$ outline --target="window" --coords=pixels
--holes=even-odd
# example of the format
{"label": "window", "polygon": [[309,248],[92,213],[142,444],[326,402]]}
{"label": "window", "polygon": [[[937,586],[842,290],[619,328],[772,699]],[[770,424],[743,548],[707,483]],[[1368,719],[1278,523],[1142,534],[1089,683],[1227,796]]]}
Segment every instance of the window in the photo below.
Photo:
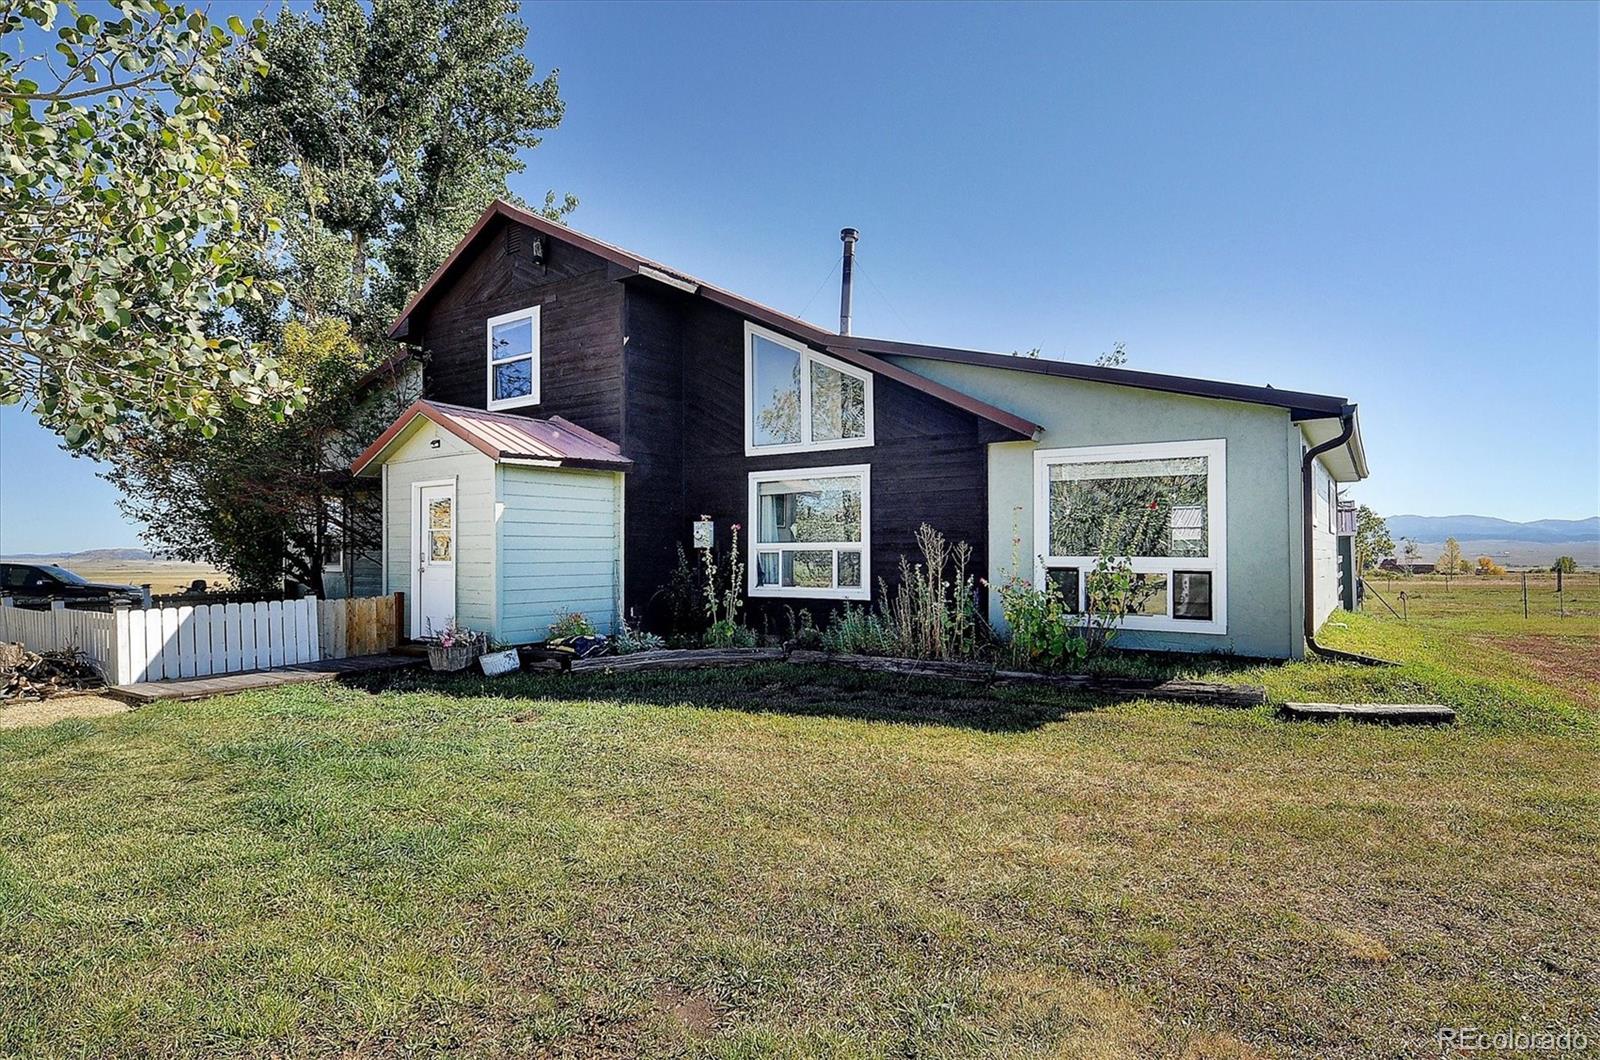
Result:
{"label": "window", "polygon": [[774,332],[746,322],[746,455],[845,448],[872,445],[872,374],[812,350]]}
{"label": "window", "polygon": [[1212,633],[1226,633],[1225,584],[1225,441],[1197,441],[1036,451],[1035,539],[1040,555],[1035,584],[1056,583],[1071,606],[1086,609],[1084,573],[1094,568],[1102,551],[1129,558],[1136,576],[1125,628]]}
{"label": "window", "polygon": [[335,572],[342,571],[346,537],[345,526],[345,507],[342,499],[329,499],[326,503],[325,527],[322,541],[323,547],[322,564],[324,571]]}
{"label": "window", "polygon": [[540,399],[539,349],[540,345],[540,306],[528,308],[490,318],[487,324],[487,408],[491,410],[537,404]]}
{"label": "window", "polygon": [[866,465],[750,473],[749,485],[749,531],[750,535],[749,594],[755,596],[815,597],[865,600],[870,598],[870,468]]}

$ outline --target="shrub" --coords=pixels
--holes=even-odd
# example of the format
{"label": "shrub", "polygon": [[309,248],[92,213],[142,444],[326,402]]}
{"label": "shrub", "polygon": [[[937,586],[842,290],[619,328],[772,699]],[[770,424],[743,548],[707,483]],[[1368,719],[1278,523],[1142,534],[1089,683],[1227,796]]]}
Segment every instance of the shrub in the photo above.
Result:
{"label": "shrub", "polygon": [[844,654],[893,655],[897,649],[897,641],[878,616],[866,608],[847,605],[842,612],[833,613],[827,628],[820,633],[821,646],[827,651]]}
{"label": "shrub", "polygon": [[810,611],[802,608],[798,613],[791,607],[785,607],[785,614],[788,631],[788,642],[795,648],[806,650],[820,650],[824,648],[822,631],[818,629]]}
{"label": "shrub", "polygon": [[975,658],[982,647],[976,604],[977,579],[967,571],[973,551],[965,541],[950,547],[943,535],[924,523],[915,535],[924,560],[912,566],[903,555],[900,561],[900,583],[892,595],[881,578],[879,609],[883,626],[895,640],[894,654],[908,658],[949,660]]}
{"label": "shrub", "polygon": [[712,648],[751,648],[756,646],[757,637],[754,631],[729,619],[723,619],[714,623],[705,634],[705,646]]}
{"label": "shrub", "polygon": [[1041,589],[1014,575],[999,590],[1002,612],[1011,633],[1005,654],[1014,668],[1049,672],[1070,670],[1084,662],[1089,654],[1089,644],[1080,627],[1080,616],[1073,613],[1059,588],[1051,583]]}
{"label": "shrub", "polygon": [[700,580],[681,542],[677,546],[677,562],[667,582],[653,593],[651,604],[658,605],[663,612],[668,640],[676,644],[698,643],[705,624],[706,601]]}
{"label": "shrub", "polygon": [[596,636],[595,628],[588,618],[581,612],[572,612],[560,616],[549,628],[549,639],[555,639],[580,636]]}
{"label": "shrub", "polygon": [[620,623],[617,633],[608,641],[613,654],[624,655],[645,651],[658,650],[666,647],[663,638],[655,634],[631,627],[625,620]]}

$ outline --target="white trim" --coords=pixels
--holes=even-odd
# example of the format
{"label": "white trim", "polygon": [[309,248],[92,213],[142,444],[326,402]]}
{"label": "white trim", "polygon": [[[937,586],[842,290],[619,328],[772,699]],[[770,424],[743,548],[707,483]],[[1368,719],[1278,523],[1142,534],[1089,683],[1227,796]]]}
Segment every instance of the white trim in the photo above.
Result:
{"label": "white trim", "polygon": [[[446,478],[415,481],[411,483],[410,550],[408,561],[410,572],[410,623],[412,639],[419,639],[423,636],[421,628],[422,614],[419,579],[422,572],[419,566],[422,549],[421,491],[425,488],[446,487],[450,488],[452,531],[452,575],[457,573],[460,553],[458,506],[458,476]],[[459,605],[459,579],[454,577],[453,595]]]}
{"label": "white trim", "polygon": [[[1098,556],[1057,556],[1049,554],[1049,466],[1057,464],[1164,459],[1201,456],[1207,459],[1208,556],[1202,557],[1129,557],[1134,572],[1167,574],[1167,616],[1128,616],[1121,624],[1121,629],[1220,635],[1227,632],[1227,560],[1226,439],[1204,439],[1186,441],[1035,450],[1034,458],[1034,585],[1044,588],[1047,567],[1076,567],[1080,569],[1078,606],[1082,611],[1085,579],[1082,575],[1097,566]],[[1212,618],[1208,621],[1178,619],[1171,617],[1174,571],[1210,571],[1212,575]]]}
{"label": "white trim", "polygon": [[[820,352],[767,328],[744,321],[744,416],[745,450],[747,456],[775,455],[866,447],[874,445],[874,415],[873,374]],[[800,414],[801,442],[756,446],[754,439],[755,399],[754,386],[753,339],[757,336],[796,352],[801,356],[801,407]],[[863,382],[865,422],[865,437],[815,442],[811,440],[811,367],[815,363]]]}
{"label": "white trim", "polygon": [[[495,410],[535,405],[540,402],[541,379],[541,306],[535,305],[489,318],[485,326],[486,358],[486,410]],[[530,376],[531,386],[529,395],[496,400],[494,396],[494,370],[496,366],[525,359],[530,360],[531,366]],[[496,359],[493,350],[493,330],[499,325],[517,322],[524,319],[531,321],[531,353],[513,355]]]}
{"label": "white trim", "polygon": [[[871,505],[870,488],[871,468],[870,464],[858,464],[755,471],[748,474],[748,519],[746,527],[747,596],[754,597],[871,600]],[[806,478],[844,477],[858,476],[861,483],[861,540],[857,542],[817,542],[759,543],[758,485],[762,482],[797,477]],[[834,587],[824,589],[757,585],[757,555],[763,552],[815,551],[832,549]],[[857,587],[838,587],[838,558],[840,550],[849,551],[859,550],[861,557],[861,584]]]}
{"label": "white trim", "polygon": [[[348,546],[347,523],[347,512],[345,500],[339,497],[324,498],[325,508],[332,507],[340,510],[339,521],[342,524],[338,530],[340,548],[338,560],[331,564],[327,562],[324,555],[322,568],[325,573],[344,573],[344,559]],[[325,520],[329,518],[329,513],[325,510],[324,515]],[[324,542],[327,536],[325,532]]]}
{"label": "white trim", "polygon": [[380,540],[381,586],[383,595],[392,593],[389,582],[391,541],[389,535],[389,470],[387,461],[380,466],[381,489],[380,498]]}
{"label": "white trim", "polygon": [[616,615],[613,633],[619,632],[622,624],[626,621],[625,601],[626,559],[626,480],[623,473],[619,472],[614,474],[617,563],[616,570]]}

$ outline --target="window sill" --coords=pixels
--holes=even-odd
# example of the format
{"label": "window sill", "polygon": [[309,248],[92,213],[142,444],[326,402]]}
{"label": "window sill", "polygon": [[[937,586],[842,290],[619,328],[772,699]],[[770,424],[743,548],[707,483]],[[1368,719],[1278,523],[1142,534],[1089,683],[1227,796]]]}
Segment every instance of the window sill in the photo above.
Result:
{"label": "window sill", "polygon": [[488,401],[485,407],[487,411],[497,411],[534,406],[540,403],[538,394],[527,397],[492,400]]}
{"label": "window sill", "polygon": [[[763,446],[746,445],[745,455],[749,457],[833,451],[870,447],[874,444],[871,437],[818,443],[791,443],[779,445]],[[811,469],[817,471],[826,471],[827,467]]]}
{"label": "window sill", "polygon": [[766,586],[750,589],[747,596],[755,598],[824,599],[833,600],[870,601],[870,590],[866,588],[831,588],[827,589],[813,588],[790,588]]}
{"label": "window sill", "polygon": [[1227,621],[1214,619],[1209,621],[1172,619],[1168,617],[1142,616],[1129,616],[1116,628],[1130,632],[1151,632],[1196,634],[1216,636],[1227,635]]}

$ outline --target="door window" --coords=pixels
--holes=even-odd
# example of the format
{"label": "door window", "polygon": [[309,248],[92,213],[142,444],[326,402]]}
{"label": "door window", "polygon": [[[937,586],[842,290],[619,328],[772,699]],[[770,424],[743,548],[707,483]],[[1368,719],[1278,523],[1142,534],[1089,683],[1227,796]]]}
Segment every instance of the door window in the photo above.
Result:
{"label": "door window", "polygon": [[453,562],[453,515],[451,498],[441,498],[430,501],[428,507],[428,558],[430,562]]}

